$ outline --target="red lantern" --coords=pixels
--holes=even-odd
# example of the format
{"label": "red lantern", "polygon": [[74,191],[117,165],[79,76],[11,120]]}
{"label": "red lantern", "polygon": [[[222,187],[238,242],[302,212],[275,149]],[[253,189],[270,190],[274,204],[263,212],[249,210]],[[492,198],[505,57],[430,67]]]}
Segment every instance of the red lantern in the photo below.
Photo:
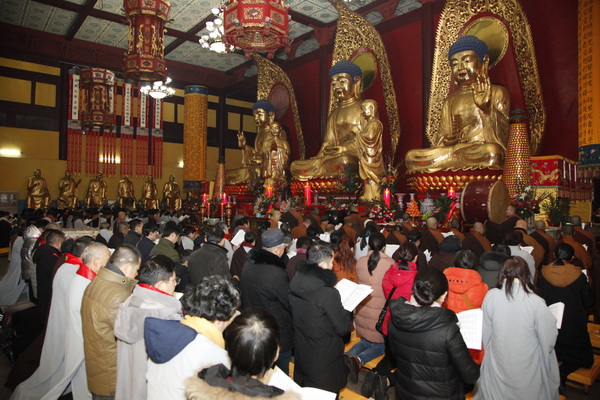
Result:
{"label": "red lantern", "polygon": [[284,0],[230,0],[224,11],[224,34],[223,39],[229,52],[231,46],[243,49],[247,58],[252,52],[258,50],[268,51],[268,58],[273,58],[275,51],[284,46],[288,53],[290,49],[288,7],[284,6]]}
{"label": "red lantern", "polygon": [[81,71],[81,80],[84,90],[82,109],[82,126],[87,129],[102,129],[109,130],[113,128],[114,124],[114,95],[113,90],[115,82],[115,76],[113,72],[102,68],[83,68]]}
{"label": "red lantern", "polygon": [[168,0],[124,0],[124,6],[129,25],[129,45],[125,63],[125,76],[136,81],[164,81],[166,77],[166,66],[164,56],[164,35],[165,25],[171,6]]}

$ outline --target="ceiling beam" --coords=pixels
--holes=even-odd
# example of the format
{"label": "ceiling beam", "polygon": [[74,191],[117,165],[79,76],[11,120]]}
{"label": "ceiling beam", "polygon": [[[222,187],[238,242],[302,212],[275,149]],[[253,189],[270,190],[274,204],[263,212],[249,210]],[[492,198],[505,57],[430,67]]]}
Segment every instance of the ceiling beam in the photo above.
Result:
{"label": "ceiling beam", "polygon": [[[325,27],[332,23],[325,23],[316,19],[310,17],[296,11],[294,11],[290,9],[288,13],[291,19],[291,21],[294,21],[302,24],[308,26],[313,25],[319,27]],[[335,23],[336,21],[331,22]]]}
{"label": "ceiling beam", "polygon": [[98,0],[87,0],[84,8],[78,15],[74,21],[71,25],[68,31],[65,36],[65,40],[69,40],[73,39],[76,34],[79,30],[89,14],[90,11],[93,10]]}
{"label": "ceiling beam", "polygon": [[186,32],[186,37],[182,37],[178,38],[167,46],[166,46],[164,50],[164,54],[167,55],[178,47],[185,43],[187,40],[197,42],[198,39],[195,35],[201,31],[206,25],[206,23],[214,18],[214,16],[212,13],[206,17]]}

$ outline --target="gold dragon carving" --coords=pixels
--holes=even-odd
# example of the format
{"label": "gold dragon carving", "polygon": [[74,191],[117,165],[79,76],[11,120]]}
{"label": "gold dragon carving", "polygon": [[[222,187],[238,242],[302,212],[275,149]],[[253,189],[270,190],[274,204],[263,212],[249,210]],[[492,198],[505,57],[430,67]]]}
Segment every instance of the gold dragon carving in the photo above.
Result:
{"label": "gold dragon carving", "polygon": [[545,127],[546,118],[540,81],[531,30],[525,14],[517,0],[448,0],[442,12],[436,34],[436,43],[431,81],[430,100],[428,110],[428,123],[426,129],[426,135],[430,141],[440,125],[442,105],[450,89],[451,74],[447,56],[451,44],[455,42],[466,25],[475,16],[482,13],[491,13],[502,18],[507,23],[512,36],[513,44],[517,61],[519,77],[522,84],[526,106],[530,123],[530,146],[532,155],[537,154],[541,144]]}
{"label": "gold dragon carving", "polygon": [[[375,27],[360,15],[350,10],[342,0],[328,0],[337,9],[339,16],[335,38],[332,60],[332,65],[341,60],[350,60],[362,48],[366,48],[372,51],[376,57],[380,71],[391,140],[391,147],[390,158],[394,158],[401,131],[397,103],[390,66],[383,42]],[[330,96],[329,113],[334,106],[333,96]]]}
{"label": "gold dragon carving", "polygon": [[290,98],[290,103],[293,115],[294,122],[299,150],[300,159],[305,159],[306,153],[304,139],[294,90],[290,80],[286,73],[278,66],[272,62],[253,51],[252,56],[258,68],[258,78],[257,99],[268,99],[272,89],[278,84],[283,84],[287,90]]}

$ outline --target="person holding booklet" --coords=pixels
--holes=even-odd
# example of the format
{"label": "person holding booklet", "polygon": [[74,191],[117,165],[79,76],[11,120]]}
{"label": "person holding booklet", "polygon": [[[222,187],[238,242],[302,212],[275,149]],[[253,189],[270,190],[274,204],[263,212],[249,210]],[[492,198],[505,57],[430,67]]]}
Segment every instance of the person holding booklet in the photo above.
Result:
{"label": "person holding booklet", "polygon": [[298,265],[296,273],[290,285],[289,294],[289,302],[293,319],[295,351],[295,361],[294,380],[301,386],[313,387],[337,393],[346,386],[347,376],[343,358],[344,346],[343,337],[349,333],[352,327],[349,313],[344,310],[339,292],[334,287],[338,279],[332,270],[333,262],[333,251],[328,243],[317,241],[307,250],[307,262]]}
{"label": "person holding booklet", "polygon": [[591,368],[594,362],[591,342],[587,327],[587,315],[585,309],[594,305],[595,297],[586,277],[581,268],[573,265],[571,262],[575,254],[574,248],[565,242],[557,245],[554,251],[555,261],[548,265],[542,267],[537,286],[543,299],[550,305],[560,302],[565,303],[565,308],[562,323],[555,346],[558,362],[563,362],[559,368],[562,385],[568,375],[579,368]]}
{"label": "person holding booklet", "polygon": [[383,335],[377,331],[375,327],[382,309],[386,301],[382,286],[383,279],[390,266],[394,264],[394,260],[383,252],[386,244],[384,235],[379,232],[373,232],[368,239],[369,251],[368,255],[360,258],[356,266],[359,284],[370,286],[373,290],[370,296],[363,300],[356,310],[355,319],[356,335],[362,339],[345,354],[345,360],[348,370],[350,380],[355,383],[358,381],[358,374],[360,366],[385,353],[385,348]]}
{"label": "person holding booklet", "polygon": [[532,284],[528,264],[520,257],[511,256],[504,261],[500,270],[498,287],[489,290],[483,303],[483,345],[485,353],[481,368],[481,377],[475,389],[475,400],[518,399],[558,400],[559,396],[558,390],[560,382],[558,365],[554,347],[558,333],[556,319],[546,305],[543,299],[536,294]]}
{"label": "person holding booklet", "polygon": [[455,313],[441,306],[445,299],[448,291],[448,283],[444,273],[431,267],[418,271],[414,281],[412,298],[409,302],[403,298],[390,301],[391,323],[388,327],[390,346],[398,367],[395,373],[396,399],[426,399],[465,400],[463,384],[474,384],[480,376],[479,366],[471,358],[457,324],[458,320]]}

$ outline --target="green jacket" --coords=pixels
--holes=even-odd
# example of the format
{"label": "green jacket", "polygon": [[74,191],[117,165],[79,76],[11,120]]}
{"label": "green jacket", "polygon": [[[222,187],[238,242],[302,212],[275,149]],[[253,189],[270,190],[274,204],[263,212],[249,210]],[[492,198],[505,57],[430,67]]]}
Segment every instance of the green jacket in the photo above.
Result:
{"label": "green jacket", "polygon": [[163,237],[161,237],[157,245],[153,247],[152,251],[150,252],[150,256],[157,254],[161,254],[166,256],[173,260],[174,262],[179,263],[180,261],[180,257],[179,253],[175,249],[175,244]]}

